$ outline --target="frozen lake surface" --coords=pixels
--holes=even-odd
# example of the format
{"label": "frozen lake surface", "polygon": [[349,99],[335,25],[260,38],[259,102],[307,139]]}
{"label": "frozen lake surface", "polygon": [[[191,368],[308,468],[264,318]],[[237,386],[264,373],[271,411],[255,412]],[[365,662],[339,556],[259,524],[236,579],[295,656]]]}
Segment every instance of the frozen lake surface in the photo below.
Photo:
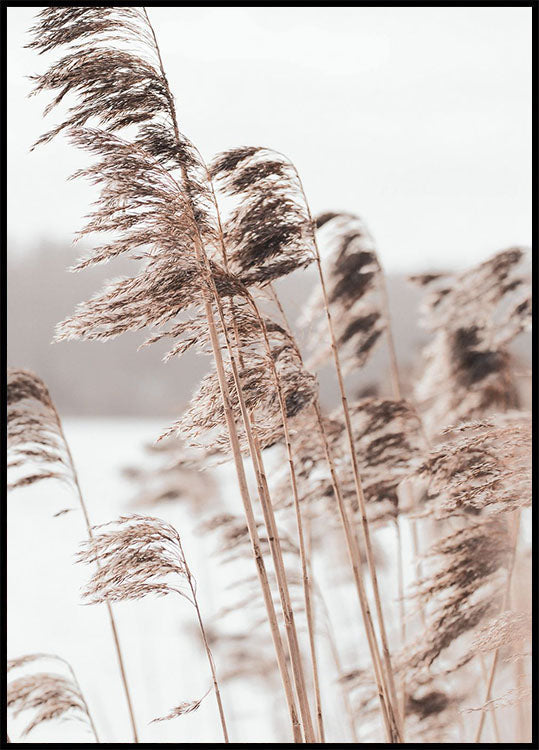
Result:
{"label": "frozen lake surface", "polygon": [[[102,741],[129,741],[128,717],[106,611],[104,605],[82,605],[79,591],[91,571],[73,560],[78,544],[86,535],[84,521],[76,501],[60,482],[47,481],[11,493],[8,505],[8,658],[35,652],[57,653],[72,664],[93,714]],[[209,686],[208,669],[194,629],[194,610],[178,596],[114,604],[115,612],[142,741],[182,742],[219,740],[214,698],[210,695],[197,712],[172,721],[149,725],[151,719],[166,714],[174,705],[202,696]],[[64,424],[92,522],[104,523],[133,510],[129,503],[134,489],[121,477],[120,468],[144,459],[143,445],[157,438],[165,424],[157,421],[107,420],[67,420]],[[182,535],[185,552],[197,579],[202,609],[209,619],[212,613],[212,587],[218,579],[218,572],[209,568],[218,562],[210,553],[211,546],[193,534],[194,520],[183,507],[166,506],[135,511],[159,516],[172,523]],[[46,723],[30,734],[27,741],[91,741],[83,725],[71,721]],[[250,718],[248,693],[236,709],[247,732]],[[263,736],[263,719],[253,713],[253,727]],[[73,512],[54,517],[63,508],[76,508]],[[224,695],[228,705],[232,696]]]}
{"label": "frozen lake surface", "polygon": [[[76,500],[63,484],[50,480],[11,493],[8,504],[8,658],[39,652],[57,654],[72,663],[93,715],[102,741],[131,741],[126,704],[121,684],[105,605],[82,605],[80,590],[89,577],[90,568],[74,564],[74,555],[87,530]],[[187,601],[171,596],[113,604],[142,742],[188,742],[221,741],[215,698],[210,694],[197,712],[167,722],[149,723],[181,702],[201,697],[210,686],[209,671],[195,625],[195,613]],[[256,572],[250,559],[223,565],[215,555],[215,537],[196,532],[204,513],[193,512],[192,504],[164,503],[147,508],[133,507],[134,487],[120,474],[123,467],[147,463],[143,445],[153,442],[167,425],[166,421],[66,419],[64,425],[93,524],[106,523],[129,511],[157,516],[173,524],[181,535],[185,553],[198,584],[198,594],[203,616],[209,623],[223,605],[230,603],[230,584],[236,579]],[[221,689],[232,742],[289,741],[286,711],[277,680],[272,696],[266,679],[253,677],[225,682]],[[325,564],[323,556],[313,557],[316,575],[335,618],[344,665],[349,668],[365,663],[366,651],[358,608],[348,574],[343,577],[342,568]],[[328,741],[350,741],[340,702],[340,693],[324,632],[319,633],[320,660],[323,674],[322,695]],[[43,723],[25,741],[62,742],[93,741],[83,724],[71,721]],[[223,466],[216,473],[221,502],[212,511],[242,512],[230,466]],[[381,585],[391,639],[398,638],[397,590],[395,576],[381,575]],[[253,611],[240,610],[233,614],[236,631],[250,633]],[[375,534],[386,558],[394,554],[393,529]],[[406,525],[404,529],[405,571],[413,571]],[[10,731],[16,739],[26,717],[10,722]],[[222,654],[213,649],[218,672]],[[68,507],[74,510],[54,518],[54,514]]]}

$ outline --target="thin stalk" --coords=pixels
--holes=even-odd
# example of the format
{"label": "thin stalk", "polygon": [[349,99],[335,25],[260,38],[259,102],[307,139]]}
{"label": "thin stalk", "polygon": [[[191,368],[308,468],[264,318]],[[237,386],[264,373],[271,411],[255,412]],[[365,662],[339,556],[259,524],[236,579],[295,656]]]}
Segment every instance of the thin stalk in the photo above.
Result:
{"label": "thin stalk", "polygon": [[[516,717],[517,723],[517,729],[515,739],[516,742],[528,742],[528,729],[529,725],[527,708],[522,701],[518,701],[517,706],[517,713]],[[517,688],[519,693],[524,690],[525,684],[525,675],[522,660],[520,658],[515,662],[516,680]]]}
{"label": "thin stalk", "polygon": [[271,371],[277,390],[282,422],[295,512],[302,572],[302,580],[306,611],[310,650],[315,690],[315,706],[317,718],[318,736],[318,741],[324,742],[324,732],[320,692],[318,667],[316,653],[311,595],[302,517],[289,428],[285,401],[280,380],[272,354],[266,323],[259,311],[254,299],[250,296],[249,300],[261,327]]}
{"label": "thin stalk", "polygon": [[[389,305],[389,298],[386,279],[383,268],[380,265],[380,280],[379,287],[381,295],[382,308],[386,323],[386,339],[389,356],[391,380],[394,400],[402,401],[402,390],[398,362],[394,340],[392,323]],[[416,562],[416,581],[420,581],[422,577],[422,572],[419,554],[419,547],[417,526],[417,522],[413,517],[410,521],[413,551]],[[420,609],[420,615],[423,626],[426,626],[426,617],[424,608],[421,604]],[[403,490],[409,499],[412,501],[410,488],[405,484]],[[402,561],[399,556],[399,565],[402,565]],[[399,570],[399,575],[402,575],[402,570]],[[404,712],[403,714],[403,724],[404,722]]]}
{"label": "thin stalk", "polygon": [[396,693],[381,603],[368,522],[366,508],[356,455],[351,420],[338,351],[324,278],[319,254],[317,251],[316,260],[323,297],[331,344],[340,393],[354,480],[367,559],[371,577],[373,592],[381,639],[382,649],[389,689],[389,696],[395,715],[397,704]]}
{"label": "thin stalk", "polygon": [[[288,590],[284,579],[284,587],[278,587],[285,596],[285,603],[286,609],[283,613],[285,617],[286,632],[289,645],[293,673],[306,742],[314,742],[314,734],[310,712],[298,640],[294,622],[293,611],[288,598],[285,593]],[[252,456],[257,456],[257,451],[251,427],[251,421],[245,405],[241,383],[234,355],[227,332],[227,328],[221,303],[214,285],[208,260],[204,253],[207,271],[210,276],[210,283],[215,290],[214,294],[219,317],[230,360],[235,387],[237,394],[243,421],[250,448],[252,443]],[[269,518],[271,504],[265,492],[261,492],[260,498],[265,520]],[[276,570],[276,576],[281,577],[284,567],[279,563]],[[276,543],[276,536],[273,532],[273,539]]]}
{"label": "thin stalk", "polygon": [[307,581],[309,596],[308,602],[309,606],[309,610],[307,614],[308,620],[313,635],[311,645],[311,653],[313,668],[313,682],[315,694],[315,701],[318,733],[317,738],[318,742],[325,743],[325,733],[323,719],[318,668],[318,662],[316,650],[315,608],[313,604],[312,588],[313,584],[312,575],[312,553],[311,520],[308,514],[306,526],[307,539],[306,558],[309,574]]}
{"label": "thin stalk", "polygon": [[[508,574],[507,581],[502,602],[501,610],[502,612],[507,608],[516,556],[516,550],[518,542],[520,522],[520,512],[517,512],[514,524],[513,533],[514,537]],[[484,704],[486,704],[491,700],[491,696],[495,675],[499,660],[499,648],[497,648],[492,661],[487,683]],[[475,737],[476,744],[480,742],[485,720],[485,710],[482,708],[480,718]],[[494,706],[492,712],[496,710]]]}
{"label": "thin stalk", "polygon": [[[223,405],[224,413],[240,491],[254,558],[266,608],[267,614],[292,726],[294,742],[302,742],[301,726],[297,714],[293,692],[290,680],[269,582],[261,550],[252,504],[249,493],[238,436],[235,423],[211,301],[205,292],[203,302]],[[176,142],[179,147],[180,139],[174,103],[164,68],[157,39],[145,8],[144,13],[152,35],[169,104]],[[222,313],[219,297],[215,286],[208,259],[204,250],[198,226],[195,221],[197,232],[195,251],[198,262],[204,263],[207,272],[209,287],[217,308]],[[184,181],[186,176],[185,167],[181,165]],[[193,205],[189,205],[194,220]],[[241,387],[238,395],[241,402]],[[222,327],[226,338],[226,327]]]}
{"label": "thin stalk", "polygon": [[[230,357],[237,394],[256,479],[258,492],[271,551],[285,624],[285,629],[294,678],[304,729],[306,742],[314,742],[314,737],[299,646],[290,596],[278,530],[269,491],[262,453],[257,434],[255,421],[252,412],[246,408],[239,373],[226,331],[226,322],[220,310],[221,324]],[[236,337],[236,344],[239,350],[239,333],[234,319],[234,329]]]}
{"label": "thin stalk", "polygon": [[380,281],[379,286],[382,302],[382,307],[386,321],[386,336],[390,365],[390,371],[393,393],[396,400],[402,400],[402,391],[398,363],[394,341],[389,306],[389,301],[384,270],[380,266]]}
{"label": "thin stalk", "polygon": [[[364,497],[355,448],[353,432],[338,350],[319,250],[314,230],[314,224],[301,179],[296,169],[296,174],[301,191],[303,195],[312,232],[313,246],[329,334],[334,363],[338,382],[353,473],[363,535],[378,621],[386,676],[389,687],[389,697],[397,723],[398,717],[395,683],[384,620],[372,547]],[[398,727],[396,741],[402,741]]]}
{"label": "thin stalk", "polygon": [[[370,652],[383,721],[388,741],[392,743],[399,734],[393,709],[387,691],[376,636],[364,583],[361,557],[357,540],[352,523],[345,505],[335,465],[324,424],[318,398],[316,398],[313,405],[317,419],[317,424],[322,441],[326,459],[330,472],[333,490],[336,498],[339,514],[345,537],[349,559],[359,600]],[[290,327],[275,291],[271,288],[272,293],[286,326],[290,332]],[[297,349],[300,360],[302,354]]]}
{"label": "thin stalk", "polygon": [[[415,519],[411,519],[411,525],[412,546],[415,562],[415,576],[418,583],[422,578],[422,566],[421,562],[419,542],[417,526]],[[420,605],[420,616],[423,627],[426,628],[426,616],[424,607]]]}
{"label": "thin stalk", "polygon": [[388,741],[393,742],[395,738],[400,736],[392,706],[384,683],[382,666],[370,610],[364,584],[360,553],[352,524],[340,490],[334,463],[323,427],[323,422],[319,404],[316,399],[314,406],[321,437],[323,441],[326,458],[331,472],[333,488],[336,498],[340,517],[344,532],[348,552],[361,609],[374,671],[376,685]]}
{"label": "thin stalk", "polygon": [[[286,570],[284,563],[280,538],[269,490],[262,452],[257,432],[257,428],[253,412],[246,409],[243,399],[243,391],[241,390],[241,406],[251,458],[256,479],[258,495],[261,506],[269,544],[275,571],[281,606],[284,618],[291,662],[297,661],[301,664],[301,657],[294,618],[294,614],[289,592]],[[236,347],[238,353],[240,366],[243,367],[243,360],[237,323],[233,310],[233,302],[231,302],[233,327]],[[241,389],[239,374],[237,374],[239,387]],[[305,741],[314,741],[314,735],[312,740]]]}
{"label": "thin stalk", "polygon": [[326,631],[331,652],[338,676],[342,699],[344,704],[348,720],[352,738],[352,742],[359,743],[354,715],[350,701],[348,692],[342,680],[344,672],[333,630],[333,625],[330,616],[328,607],[318,587],[318,597],[323,606],[326,622]]}
{"label": "thin stalk", "polygon": [[196,595],[196,589],[191,572],[187,564],[186,559],[180,539],[178,539],[180,550],[184,563],[188,582],[192,596],[192,602],[195,608],[199,626],[211,673],[220,719],[225,744],[229,742],[228,731],[217,678],[214,660],[209,646]]}
{"label": "thin stalk", "polygon": [[[398,517],[395,517],[394,524],[396,533],[398,569],[398,593],[399,611],[400,633],[401,648],[404,648],[406,641],[406,618],[404,592],[403,563],[403,550],[400,526]],[[402,720],[402,730],[404,734],[406,707],[406,683],[404,673],[401,678],[400,691],[400,713]]]}
{"label": "thin stalk", "polygon": [[[267,530],[273,542],[271,546],[279,588],[283,595],[282,603],[283,613],[287,613],[287,633],[290,628],[291,646],[291,658],[295,675],[296,688],[305,730],[305,738],[307,742],[315,740],[296,631],[292,606],[289,598],[288,587],[278,531],[274,516],[262,455],[256,432],[256,426],[252,412],[245,408],[241,383],[234,356],[227,334],[226,324],[222,311],[218,308],[221,323],[232,367],[234,380],[238,396],[251,456],[257,477],[257,482]],[[285,403],[280,380],[273,358],[266,324],[253,297],[249,295],[248,300],[260,325],[273,379],[277,390],[284,433],[295,509],[298,534],[311,657],[315,686],[316,711],[318,720],[319,738],[323,736],[323,728],[316,654],[308,573],[300,505]],[[205,165],[207,180],[210,187],[218,224],[220,243],[225,269],[228,270],[228,259],[219,209],[211,176],[200,153],[200,161]],[[232,301],[231,308],[237,349],[241,367],[242,363],[241,349]]]}
{"label": "thin stalk", "polygon": [[76,687],[85,707],[86,711],[91,727],[93,733],[97,744],[101,743],[100,742],[96,728],[91,714],[87,703],[78,680],[74,671],[70,663],[60,657],[58,657],[68,668],[71,674],[74,684],[75,682]]}
{"label": "thin stalk", "polygon": [[[528,701],[518,700],[517,702],[516,721],[517,725],[515,735],[515,741],[523,743],[530,741],[529,734],[530,723],[528,712]],[[518,654],[514,664],[515,680],[519,696],[524,693],[526,682],[525,670],[523,660]],[[511,604],[516,596],[515,585],[518,580],[518,576],[512,575],[512,590],[510,594],[511,600],[507,607],[515,606]],[[516,643],[513,647],[513,651],[516,652]]]}
{"label": "thin stalk", "polygon": [[[128,684],[122,651],[115,619],[110,602],[106,601],[105,603],[109,618],[119,667],[125,696],[127,702],[134,743],[138,743],[139,741],[132,701]],[[78,476],[68,442],[65,436],[60,418],[54,406],[53,406],[56,416],[61,436],[65,447],[66,453],[71,469],[74,484],[80,505],[84,518],[89,538],[93,541],[94,537],[92,527],[87,509],[80,486]],[[96,564],[99,569],[99,561],[96,559]]]}
{"label": "thin stalk", "polygon": [[[218,337],[211,304],[206,298],[205,303],[205,310],[209,327],[211,343],[225,412],[225,416],[241,494],[253,551],[265,602],[286,697],[290,713],[295,741],[301,741],[301,726],[297,716],[292,689],[290,682],[270,587],[263,559],[252,505],[248,490],[239,441],[235,424]],[[226,337],[226,327],[224,331]]]}
{"label": "thin stalk", "polygon": [[[496,744],[501,742],[498,724],[495,710],[489,712],[491,718],[492,726],[495,738]],[[482,675],[484,681],[487,682],[488,678],[487,667],[486,668],[485,659],[481,653],[479,658],[481,671]]]}
{"label": "thin stalk", "polygon": [[[304,725],[305,737],[305,742],[315,742],[315,737],[308,702],[306,687],[298,641],[293,610],[290,598],[286,574],[278,530],[273,508],[270,497],[260,444],[256,432],[256,427],[253,420],[249,426],[255,431],[252,436],[254,456],[253,464],[261,492],[261,505],[271,551],[274,564],[289,646],[289,651],[294,673],[294,679],[302,717],[308,716],[308,730]],[[300,668],[294,667],[294,660],[295,659]]]}

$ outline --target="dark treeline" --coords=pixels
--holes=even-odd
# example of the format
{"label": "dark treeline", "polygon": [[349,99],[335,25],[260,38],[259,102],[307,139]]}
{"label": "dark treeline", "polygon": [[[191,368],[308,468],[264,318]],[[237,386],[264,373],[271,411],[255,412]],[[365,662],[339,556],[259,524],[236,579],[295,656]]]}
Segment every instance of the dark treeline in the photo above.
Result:
{"label": "dark treeline", "polygon": [[[190,352],[184,355],[190,362],[173,360],[162,366],[159,359],[167,350],[167,342],[136,351],[146,337],[144,333],[129,333],[107,342],[68,341],[50,346],[56,324],[70,314],[81,299],[88,299],[103,281],[129,273],[133,262],[121,258],[111,266],[100,266],[79,274],[69,273],[68,269],[85,250],[44,241],[30,250],[11,245],[8,252],[7,317],[7,355],[9,364],[37,371],[48,384],[62,414],[69,415],[156,417],[176,415],[183,409],[208,365],[207,360]],[[406,385],[419,361],[420,350],[427,340],[427,334],[417,323],[421,292],[402,275],[389,275],[388,282],[397,353]],[[314,270],[308,269],[285,278],[278,284],[284,305],[291,321],[295,321],[301,314],[314,282]],[[359,375],[351,374],[348,379],[357,394],[371,394],[380,369],[385,367],[386,347],[379,347]],[[323,370],[320,375],[322,400],[330,407],[335,405],[337,396],[330,376]],[[530,335],[518,338],[515,354],[523,368],[531,366]],[[309,331],[297,329],[298,338],[308,341]]]}

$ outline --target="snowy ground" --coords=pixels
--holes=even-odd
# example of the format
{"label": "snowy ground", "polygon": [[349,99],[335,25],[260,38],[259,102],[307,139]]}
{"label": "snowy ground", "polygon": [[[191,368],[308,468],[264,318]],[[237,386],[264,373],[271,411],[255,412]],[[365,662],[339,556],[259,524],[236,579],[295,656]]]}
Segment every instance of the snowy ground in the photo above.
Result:
{"label": "snowy ground", "polygon": [[[52,514],[67,507],[76,507],[76,502],[62,486],[50,481],[12,493],[8,507],[8,658],[37,651],[58,654],[72,664],[88,701],[102,739],[115,742],[129,740],[127,715],[106,611],[103,605],[84,606],[78,591],[87,579],[89,570],[72,562],[80,539],[85,538],[85,526],[79,509],[56,518]],[[142,741],[202,741],[218,739],[215,703],[210,695],[198,712],[173,721],[149,725],[151,720],[183,701],[200,697],[209,686],[207,665],[190,629],[194,613],[187,602],[170,597],[114,605]],[[118,473],[120,467],[135,463],[143,454],[142,445],[158,436],[163,424],[155,422],[84,420],[65,420],[65,428],[93,523],[104,523],[129,510],[129,487]],[[185,509],[167,506],[149,511],[173,523],[182,535],[186,554],[197,576],[202,604],[211,615],[211,582],[208,552],[203,539],[194,538],[192,520],[187,521]],[[83,741],[87,739],[85,728],[75,722],[51,723],[32,732],[28,740]],[[241,722],[248,732],[250,714],[248,710]],[[245,700],[237,712],[242,713],[247,708]],[[181,632],[187,628],[189,635],[183,639]]]}
{"label": "snowy ground", "polygon": [[[130,741],[128,718],[105,606],[81,604],[80,588],[88,579],[89,569],[73,563],[79,541],[85,538],[84,522],[75,500],[63,486],[52,480],[13,492],[8,501],[8,659],[36,651],[57,654],[72,664],[93,714],[102,741]],[[179,703],[201,697],[209,686],[209,670],[195,630],[194,612],[187,602],[173,596],[114,605],[142,742],[188,742],[221,741],[215,700],[210,694],[198,711],[166,723],[150,724],[152,719],[163,715]],[[134,488],[120,475],[120,468],[145,460],[143,445],[154,440],[166,425],[157,421],[80,419],[64,423],[93,524],[104,523],[133,510],[161,517],[174,525],[181,534],[186,555],[196,577],[201,608],[208,621],[228,599],[227,587],[234,576],[247,575],[250,561],[223,566],[213,554],[214,539],[195,532],[199,519],[183,504],[164,503],[144,510],[130,506]],[[289,732],[283,702],[277,685],[274,696],[268,696],[268,682],[256,679],[227,682],[222,689],[232,742],[289,741]],[[352,587],[341,584],[342,570],[314,561],[316,575],[334,614],[344,663],[350,668],[366,658],[361,622]],[[325,635],[320,633],[319,644],[323,675],[323,701],[328,741],[350,741]],[[34,731],[26,741],[92,741],[83,724],[68,721],[45,724]],[[380,578],[391,641],[398,638],[397,581],[386,574]],[[241,512],[229,467],[219,468],[220,493],[227,510]],[[376,535],[386,558],[394,554],[394,534],[391,529]],[[403,529],[407,583],[413,571],[406,525]],[[252,613],[236,612],[237,629],[249,632]],[[17,739],[22,725],[20,720],[10,721],[9,732]],[[76,509],[54,518],[64,508]],[[218,670],[220,653],[214,652]]]}

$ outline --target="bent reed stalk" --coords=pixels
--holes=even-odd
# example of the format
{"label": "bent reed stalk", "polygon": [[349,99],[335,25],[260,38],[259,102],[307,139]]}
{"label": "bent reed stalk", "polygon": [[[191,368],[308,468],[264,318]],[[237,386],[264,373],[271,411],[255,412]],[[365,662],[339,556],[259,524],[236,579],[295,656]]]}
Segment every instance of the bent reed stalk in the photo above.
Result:
{"label": "bent reed stalk", "polygon": [[[128,516],[122,516],[116,521],[95,527],[96,536],[82,545],[76,559],[80,563],[92,563],[101,558],[102,564],[83,590],[83,598],[88,602],[94,604],[104,601],[122,601],[139,600],[150,594],[162,596],[174,593],[186,599],[195,609],[199,628],[210,669],[224,740],[228,744],[228,733],[215,666],[198,602],[195,581],[183,549],[181,538],[174,527],[158,518],[135,514]],[[188,703],[188,710],[185,703],[175,708],[167,718],[172,718],[197,708],[204,698]],[[190,593],[170,582],[172,575],[188,586]],[[161,716],[158,721],[166,719]]]}
{"label": "bent reed stalk", "polygon": [[389,688],[388,708],[393,715],[391,719],[392,727],[392,741],[402,742],[399,718],[398,706],[393,671],[385,627],[374,559],[370,537],[369,525],[366,512],[366,507],[356,455],[350,415],[333,325],[318,246],[315,239],[316,256],[315,260],[322,292],[324,308],[330,336],[330,341],[340,394],[351,460],[356,492],[359,508],[364,541],[378,621],[385,667],[385,673]]}
{"label": "bent reed stalk", "polygon": [[[261,211],[266,217],[263,200],[255,187],[255,193],[250,195],[248,185],[259,169],[262,182],[270,174],[283,175],[282,167],[289,161],[275,162],[270,160],[265,164],[263,160],[260,166],[255,164],[245,168],[243,173],[234,176],[234,171],[240,162],[250,158],[255,154],[272,154],[283,155],[270,149],[258,148],[241,148],[224,153],[214,164],[213,173],[221,175],[229,192],[233,195],[245,192],[248,200],[253,200],[252,207],[245,213],[235,213],[235,220],[239,228],[247,231],[247,237],[242,248],[242,239],[236,236],[240,243],[239,265],[247,271],[254,269],[250,279],[268,282],[275,273],[287,273],[295,268],[308,262],[306,252],[298,248],[298,258],[279,260],[272,266],[261,266],[258,274],[256,268],[258,261],[264,259],[264,249],[259,245],[269,237],[260,228]],[[285,214],[287,210],[302,222],[306,232],[312,235],[314,226],[306,201],[305,194],[301,191],[301,200],[305,208],[305,219],[300,218],[291,200],[278,191],[271,201],[269,212],[278,210],[279,202],[284,200]],[[294,230],[297,238],[298,225],[291,227],[288,236],[286,229],[281,227],[273,236],[270,232],[271,249],[270,256],[275,253],[279,242],[284,238],[294,236]],[[396,724],[396,719],[393,715],[394,711],[388,692],[386,712],[390,723]],[[294,167],[290,165],[295,175],[296,189],[300,180]],[[386,679],[382,669],[380,671],[382,682]],[[253,210],[253,216],[249,218],[249,210]],[[279,218],[276,213],[275,217],[278,225]],[[371,645],[375,645],[375,640],[371,640]],[[272,221],[269,214],[266,220]],[[271,184],[266,187],[271,191]],[[311,250],[310,259],[314,256]],[[317,397],[313,394],[314,402]]]}
{"label": "bent reed stalk", "polygon": [[390,714],[390,721],[392,725],[392,741],[401,742],[402,738],[394,677],[381,602],[366,510],[366,505],[356,455],[350,415],[340,360],[327,292],[324,274],[322,269],[321,258],[315,232],[315,225],[301,178],[294,164],[284,155],[279,152],[274,152],[284,158],[294,171],[300,191],[302,195],[308,215],[312,236],[312,243],[328,329],[335,370],[337,378],[353,474],[356,493],[360,514],[362,530],[379,627],[384,662],[383,678],[388,684],[388,710]]}
{"label": "bent reed stalk", "polygon": [[[322,442],[326,459],[330,473],[333,491],[336,499],[342,527],[344,532],[348,555],[358,596],[367,638],[382,715],[388,741],[392,742],[395,735],[395,721],[391,716],[390,701],[384,679],[380,656],[371,613],[365,588],[362,561],[354,526],[344,500],[340,482],[325,427],[318,397],[316,397],[313,406],[316,417],[317,425]],[[287,319],[275,289],[271,286],[271,293],[286,326],[292,336]],[[298,348],[298,356],[302,358]]]}
{"label": "bent reed stalk", "polygon": [[[516,558],[516,553],[518,544],[520,525],[520,520],[521,512],[517,511],[513,526],[513,541],[507,579],[500,610],[502,612],[507,608],[509,601],[512,581]],[[500,650],[498,646],[495,650],[488,676],[484,701],[484,705],[488,703],[491,699],[491,695],[495,677],[499,661],[499,654]],[[480,743],[485,722],[486,714],[484,706],[481,710],[479,722],[475,736],[475,742]],[[493,708],[493,716],[495,710]]]}
{"label": "bent reed stalk", "polygon": [[[325,742],[325,737],[320,693],[319,674],[316,651],[310,585],[301,512],[286,407],[280,379],[273,356],[266,323],[253,296],[248,293],[247,298],[260,326],[271,372],[278,396],[285,441],[295,512],[301,562],[303,590],[304,595],[315,696],[315,709],[317,720],[318,742]],[[254,465],[262,470],[263,489],[272,517],[271,530],[278,542],[278,531],[275,521],[266,475],[263,469],[263,459],[258,442],[255,438],[256,462],[251,451]],[[229,264],[219,208],[211,175],[202,157],[217,216],[221,249],[225,268],[228,272]],[[233,323],[236,335],[236,343],[241,362],[241,352],[234,312],[233,301],[231,305]],[[280,551],[279,567],[286,587],[286,574]],[[257,431],[251,414],[249,415],[249,424]]]}
{"label": "bent reed stalk", "polygon": [[[268,579],[260,548],[252,506],[248,491],[239,442],[229,397],[224,368],[211,302],[205,297],[204,306],[209,328],[212,349],[223,400],[225,415],[239,483],[248,523],[248,527],[270,621],[274,635],[274,643],[280,644],[280,637]],[[314,736],[306,692],[305,683],[292,611],[285,601],[285,623],[294,678],[306,742],[314,742]],[[220,298],[215,285],[208,258],[199,232],[195,248],[197,260],[202,261],[206,270],[208,282],[219,317],[229,356],[246,434],[252,438],[249,419],[247,415],[235,359],[229,339]],[[180,140],[175,108],[165,72],[157,40],[146,9],[144,11],[152,34],[168,96],[177,145],[179,149]],[[295,742],[300,741],[300,729],[288,679],[283,679],[292,722]],[[287,672],[284,654],[279,653],[278,657],[281,674]],[[263,509],[268,510],[263,492],[260,497]],[[185,181],[185,169],[182,164],[182,172]],[[282,648],[277,645],[278,651],[282,653]],[[194,216],[193,205],[189,205]],[[269,534],[275,539],[274,534]]]}
{"label": "bent reed stalk", "polygon": [[[110,602],[105,602],[113,636],[118,663],[120,670],[123,687],[128,708],[134,744],[139,742],[139,741],[133,706],[127,679],[124,661],[120,643],[118,630]],[[64,434],[62,426],[58,416],[60,431],[65,443],[68,459],[73,471],[74,480],[78,498],[83,514],[89,539],[93,540],[93,536],[92,527],[87,509],[82,494],[77,473],[74,466],[72,455]],[[99,561],[96,559],[96,564],[99,569]]]}
{"label": "bent reed stalk", "polygon": [[[67,469],[70,485],[74,490],[85,522],[88,538],[93,539],[92,527],[87,507],[82,492],[78,474],[68,441],[65,434],[60,416],[46,386],[38,376],[26,370],[8,368],[7,400],[8,406],[8,448],[11,440],[16,448],[26,442],[36,445],[36,449],[21,450],[22,459],[36,461],[38,466],[42,460],[46,469],[49,462],[53,466],[58,463]],[[106,603],[124,694],[126,699],[134,742],[139,742],[135,718],[116,621],[110,603]],[[12,486],[22,486],[49,478],[62,479],[61,473],[49,469],[22,478]],[[29,401],[33,408],[25,408],[19,405]],[[11,465],[16,466],[20,463],[20,459]]]}
{"label": "bent reed stalk", "polygon": [[[307,620],[311,661],[315,691],[315,707],[319,742],[325,741],[314,633],[309,577],[306,557],[303,527],[286,407],[281,384],[281,380],[276,368],[268,333],[266,322],[261,314],[254,298],[250,293],[246,293],[246,297],[259,323],[273,380],[277,391],[286,447],[295,511],[302,570],[302,578]],[[289,620],[301,664],[301,658],[294,622],[294,617],[289,595],[278,530],[275,518],[260,445],[256,433],[256,424],[251,412],[245,415],[246,410],[240,378],[226,331],[226,322],[220,312],[222,326],[229,352],[252,461],[257,478],[257,484],[275,567],[283,609],[285,619]],[[230,268],[219,208],[210,172],[197,149],[204,166],[214,205],[218,224],[220,244],[225,270]],[[301,700],[305,700],[305,711],[308,711],[309,735],[312,739],[306,741],[315,741],[306,691],[304,674],[301,667],[302,695]],[[234,304],[231,300],[231,314],[240,366],[242,366],[241,344],[234,311]]]}
{"label": "bent reed stalk", "polygon": [[185,563],[185,570],[188,583],[192,596],[192,600],[195,610],[207,658],[210,668],[214,690],[218,707],[219,715],[225,743],[229,743],[229,736],[221,696],[220,690],[217,678],[215,665],[212,653],[209,646],[206,633],[199,606],[192,574],[187,564],[186,559],[181,542],[181,538],[178,538],[178,543],[181,554]]}

